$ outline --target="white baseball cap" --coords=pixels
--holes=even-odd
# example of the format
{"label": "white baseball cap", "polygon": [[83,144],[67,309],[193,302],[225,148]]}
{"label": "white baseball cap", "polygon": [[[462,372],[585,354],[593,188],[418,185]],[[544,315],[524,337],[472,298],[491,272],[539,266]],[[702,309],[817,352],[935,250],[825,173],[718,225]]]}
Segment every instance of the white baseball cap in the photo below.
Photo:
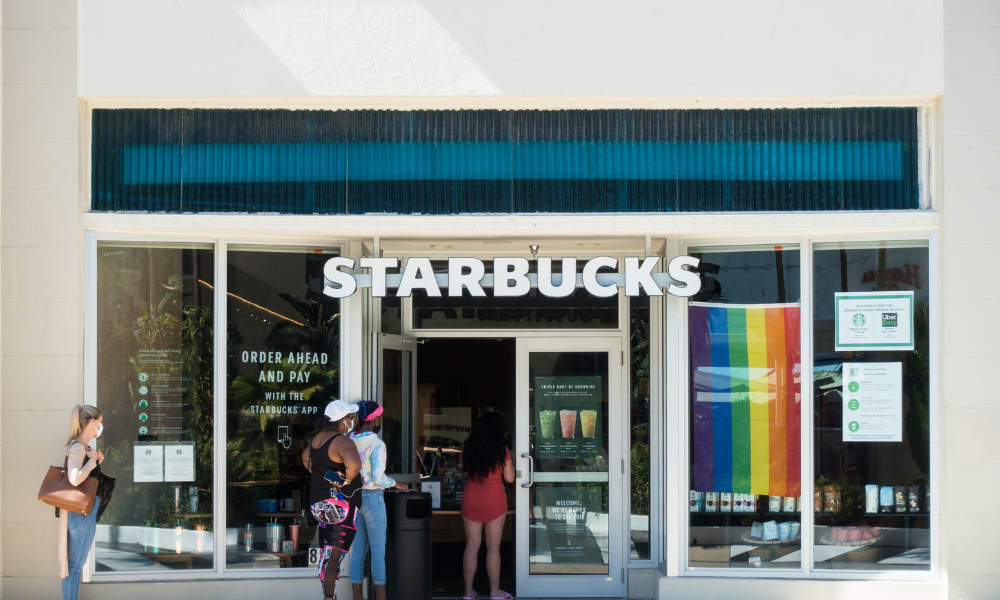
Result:
{"label": "white baseball cap", "polygon": [[329,403],[326,407],[324,413],[327,418],[333,422],[339,421],[349,414],[358,412],[359,408],[357,404],[351,404],[342,400],[336,400]]}

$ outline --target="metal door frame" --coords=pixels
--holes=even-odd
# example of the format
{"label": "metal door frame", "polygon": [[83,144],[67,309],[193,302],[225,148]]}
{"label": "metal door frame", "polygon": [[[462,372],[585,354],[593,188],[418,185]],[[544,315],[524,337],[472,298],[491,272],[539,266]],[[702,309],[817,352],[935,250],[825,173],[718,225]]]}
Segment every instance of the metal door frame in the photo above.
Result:
{"label": "metal door frame", "polygon": [[[610,533],[628,527],[628,512],[623,491],[628,489],[624,475],[627,440],[625,429],[628,418],[629,405],[624,373],[624,356],[621,336],[568,337],[551,335],[546,337],[516,337],[516,431],[515,464],[520,476],[515,481],[516,497],[515,529],[516,533],[516,596],[521,597],[624,597],[626,593],[625,569],[626,565],[625,536]],[[529,453],[529,352],[607,352],[609,356],[608,371],[609,410],[608,421],[609,504],[608,509],[609,520],[608,557],[609,571],[607,575],[530,575],[529,516],[529,488],[523,487],[532,476],[529,460],[523,456]]]}

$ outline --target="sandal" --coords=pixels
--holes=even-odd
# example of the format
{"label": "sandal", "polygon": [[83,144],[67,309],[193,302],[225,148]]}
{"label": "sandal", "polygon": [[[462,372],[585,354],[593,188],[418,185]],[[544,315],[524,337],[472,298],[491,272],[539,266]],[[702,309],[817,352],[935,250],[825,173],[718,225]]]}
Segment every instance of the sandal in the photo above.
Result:
{"label": "sandal", "polygon": [[503,595],[501,596],[490,596],[491,600],[513,600],[514,598],[512,595],[502,590],[500,590]]}
{"label": "sandal", "polygon": [[474,591],[473,591],[472,595],[467,595],[463,596],[463,600],[476,600],[480,597],[477,595],[479,594]]}

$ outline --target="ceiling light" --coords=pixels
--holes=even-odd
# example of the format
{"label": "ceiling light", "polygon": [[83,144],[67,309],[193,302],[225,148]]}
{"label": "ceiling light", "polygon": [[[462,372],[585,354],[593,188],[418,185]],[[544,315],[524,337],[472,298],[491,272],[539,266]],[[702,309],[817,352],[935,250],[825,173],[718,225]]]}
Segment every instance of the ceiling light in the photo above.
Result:
{"label": "ceiling light", "polygon": [[482,242],[485,244],[507,244],[511,243],[509,241],[499,240],[489,240]]}
{"label": "ceiling light", "polygon": [[431,247],[431,248],[439,250],[447,250],[453,248],[453,246],[451,245],[446,245],[437,244],[429,246]]}
{"label": "ceiling light", "polygon": [[581,246],[585,246],[589,247],[594,246],[598,246],[601,244],[597,243],[590,242],[586,242],[584,243],[579,243],[576,245]]}

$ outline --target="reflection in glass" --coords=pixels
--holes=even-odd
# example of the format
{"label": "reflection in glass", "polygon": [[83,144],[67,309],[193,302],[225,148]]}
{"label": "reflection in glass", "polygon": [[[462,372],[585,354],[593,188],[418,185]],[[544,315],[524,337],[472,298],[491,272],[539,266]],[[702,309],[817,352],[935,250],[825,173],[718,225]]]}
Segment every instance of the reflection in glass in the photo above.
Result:
{"label": "reflection in glass", "polygon": [[644,294],[630,299],[630,373],[631,391],[630,460],[630,560],[648,560],[650,556],[650,409],[650,316],[649,297]]}
{"label": "reflection in glass", "polygon": [[[815,245],[814,259],[814,422],[816,495],[813,501],[815,513],[815,569],[890,570],[930,570],[930,467],[928,247],[925,241]],[[913,351],[867,349],[836,352],[834,299],[837,292],[913,292]],[[894,365],[901,370],[901,413],[890,417],[901,421],[901,441],[844,441],[844,411],[844,381],[845,364],[863,365],[874,363]]]}
{"label": "reflection in glass", "polygon": [[229,246],[228,254],[228,310],[229,318],[227,370],[227,569],[308,567],[310,548],[318,548],[314,527],[303,516],[304,503],[309,496],[309,476],[300,459],[327,402],[339,397],[339,301],[323,294],[323,265],[336,251],[310,248]]}
{"label": "reflection in glass", "polygon": [[97,399],[105,418],[105,432],[97,444],[106,456],[101,471],[117,480],[114,494],[98,524],[96,538],[96,571],[161,571],[213,568],[213,317],[214,252],[209,245],[100,242],[97,253]]}
{"label": "reflection in glass", "polygon": [[530,494],[529,543],[529,573],[534,574],[605,574],[609,573],[608,468],[608,354],[604,352],[531,352],[529,356],[529,402],[531,453],[534,462],[533,487]]}
{"label": "reflection in glass", "polygon": [[702,260],[703,291],[693,298],[688,313],[691,358],[690,421],[690,489],[689,567],[733,567],[800,568],[801,458],[801,368],[798,246],[737,246],[691,249],[690,254]]}

